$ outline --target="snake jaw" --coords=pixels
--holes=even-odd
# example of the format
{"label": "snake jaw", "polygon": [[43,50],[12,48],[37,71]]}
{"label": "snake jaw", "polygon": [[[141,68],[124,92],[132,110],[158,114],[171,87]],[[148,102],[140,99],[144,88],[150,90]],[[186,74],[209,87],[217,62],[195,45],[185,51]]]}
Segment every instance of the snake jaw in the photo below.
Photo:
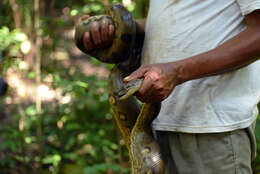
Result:
{"label": "snake jaw", "polygon": [[138,91],[140,89],[143,79],[135,79],[137,80],[133,80],[127,83],[124,83],[124,88],[120,91],[118,92],[119,96],[119,100],[124,100],[128,98]]}

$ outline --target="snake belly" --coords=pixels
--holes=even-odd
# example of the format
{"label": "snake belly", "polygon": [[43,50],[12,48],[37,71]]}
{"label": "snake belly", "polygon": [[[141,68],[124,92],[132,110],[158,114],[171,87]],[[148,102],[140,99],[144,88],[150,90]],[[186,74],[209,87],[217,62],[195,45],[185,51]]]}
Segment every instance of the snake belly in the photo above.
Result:
{"label": "snake belly", "polygon": [[[144,33],[134,21],[130,13],[121,4],[118,3],[106,8],[107,15],[104,15],[91,17],[81,23],[76,27],[75,38],[75,43],[79,49],[89,55],[94,57],[103,62],[115,64],[108,79],[109,102],[114,112],[114,118],[120,131],[121,131],[129,153],[131,165],[131,174],[164,174],[164,163],[161,151],[159,145],[153,137],[151,128],[150,126],[152,121],[158,114],[160,110],[160,103],[154,103],[150,104],[144,103],[141,109],[136,99],[131,95],[139,90],[143,79],[138,79],[125,84],[122,79],[127,76],[137,69],[140,65],[141,59],[141,54],[144,38]],[[115,37],[111,46],[107,48],[97,49],[88,52],[84,47],[83,42],[83,36],[84,32],[91,31],[91,23],[95,21],[100,22],[105,18],[115,26]]]}

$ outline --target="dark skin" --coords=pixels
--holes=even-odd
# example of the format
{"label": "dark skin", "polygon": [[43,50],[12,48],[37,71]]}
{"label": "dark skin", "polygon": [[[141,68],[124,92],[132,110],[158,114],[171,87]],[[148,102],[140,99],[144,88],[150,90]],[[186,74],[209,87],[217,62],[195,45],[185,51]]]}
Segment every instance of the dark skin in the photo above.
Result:
{"label": "dark skin", "polygon": [[[143,102],[149,103],[152,102],[160,102],[167,98],[176,86],[190,80],[196,79],[208,76],[220,74],[241,68],[257,60],[260,55],[260,10],[257,10],[245,16],[247,27],[245,30],[223,44],[209,51],[183,60],[165,63],[159,63],[147,65],[143,65],[129,76],[124,79],[126,83],[134,79],[143,78],[144,80],[139,90],[135,95]],[[89,41],[85,33],[84,39],[85,47],[94,49],[92,42],[89,47]],[[99,32],[99,36],[92,35],[96,38],[101,38],[103,34]],[[108,27],[105,29],[114,33],[110,29],[112,28]],[[109,39],[114,38],[112,33],[110,38]],[[93,41],[96,43],[103,43],[101,42]]]}
{"label": "dark skin", "polygon": [[[90,32],[86,32],[83,37],[83,41],[85,48],[89,51],[93,50],[95,48],[105,47],[108,44],[113,40],[115,29],[113,25],[109,25],[108,20],[104,19],[104,21],[103,19],[100,26],[98,22],[93,22],[92,26],[91,27],[91,34]],[[84,15],[81,20],[85,20],[89,18],[89,15]],[[93,42],[92,42],[90,38],[91,38],[92,36]]]}

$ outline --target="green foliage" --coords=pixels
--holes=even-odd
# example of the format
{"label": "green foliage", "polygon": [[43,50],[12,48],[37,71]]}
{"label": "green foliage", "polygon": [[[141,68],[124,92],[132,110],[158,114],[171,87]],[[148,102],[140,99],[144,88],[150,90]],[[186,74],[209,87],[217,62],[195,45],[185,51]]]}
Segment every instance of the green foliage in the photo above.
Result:
{"label": "green foliage", "polygon": [[[44,74],[53,76],[52,88],[58,91],[63,99],[44,104],[42,109],[43,121],[43,134],[41,138],[44,149],[42,156],[42,164],[53,167],[53,173],[58,173],[60,164],[67,162],[82,166],[93,166],[86,168],[86,171],[102,173],[105,169],[109,169],[117,171],[127,171],[118,165],[120,156],[118,154],[119,149],[117,131],[114,127],[108,101],[108,96],[106,91],[107,85],[105,79],[101,79],[96,76],[87,76],[82,73],[78,67],[72,75],[69,69],[59,65],[54,71],[51,67]],[[36,165],[40,158],[39,151],[40,145],[37,139],[37,118],[35,105],[30,105],[20,109],[20,114],[13,115],[13,124],[1,128],[3,142],[0,146],[0,150],[15,154],[14,158],[10,156],[0,163],[0,168],[13,168],[19,163],[32,164]],[[21,119],[23,119],[24,126],[23,130],[19,130],[19,123],[21,123]],[[27,159],[24,159],[24,153],[27,153]],[[66,96],[69,100],[65,101]]]}
{"label": "green foliage", "polygon": [[[0,139],[0,164],[1,172],[8,173],[38,173],[37,170],[41,170],[41,173],[50,173],[55,174],[70,171],[69,168],[73,168],[73,172],[78,171],[72,166],[80,166],[78,172],[82,174],[88,173],[99,174],[110,172],[117,173],[129,173],[129,169],[127,168],[128,158],[126,151],[119,142],[122,141],[120,135],[115,127],[112,117],[108,101],[107,86],[106,78],[95,75],[87,75],[67,57],[63,59],[57,54],[61,48],[63,54],[69,55],[71,46],[75,47],[71,40],[66,39],[62,34],[74,27],[73,21],[77,16],[87,13],[94,15],[104,13],[103,1],[99,0],[88,0],[75,1],[70,0],[66,1],[56,1],[52,9],[54,11],[52,18],[47,3],[45,9],[42,9],[41,18],[41,34],[43,43],[41,48],[42,56],[41,79],[52,79],[48,82],[44,82],[48,88],[55,92],[55,97],[51,100],[43,102],[40,115],[37,114],[37,109],[33,99],[22,99],[17,96],[16,89],[11,89],[7,99],[13,101],[5,106],[5,98],[0,98],[0,106],[3,106],[8,114],[8,123],[1,123],[0,130],[1,134]],[[32,0],[16,0],[17,4],[20,8],[20,16],[22,28],[18,29],[13,28],[14,24],[9,20],[9,24],[0,28],[0,50],[3,53],[5,72],[9,69],[19,74],[22,81],[28,83],[28,87],[35,82],[34,61],[26,58],[30,57],[21,48],[21,44],[29,40],[35,40],[34,35],[30,32],[34,32],[33,23]],[[0,12],[0,18],[12,19],[14,17],[8,1],[5,2],[6,9]],[[112,65],[107,65],[91,60],[93,66],[100,66],[111,69]],[[22,62],[29,64],[28,68],[19,68]],[[9,59],[12,57],[19,57],[19,59]],[[70,61],[69,66],[63,63]]]}
{"label": "green foliage", "polygon": [[0,29],[0,51],[5,51],[7,55],[4,57],[16,57],[19,51],[20,47],[20,43],[27,40],[28,39],[26,35],[25,34],[21,32],[17,29],[10,31],[10,29],[8,27],[4,26],[1,28]]}
{"label": "green foliage", "polygon": [[[258,118],[256,122],[255,134],[256,138],[257,146],[257,156],[254,162],[255,164],[256,171],[260,171],[260,154],[259,156],[260,152],[260,118],[258,115]],[[258,105],[258,109],[260,110],[260,105]]]}
{"label": "green foliage", "polygon": [[[17,62],[17,60],[12,58],[17,58],[18,53],[19,55],[20,47],[21,43],[27,40],[28,39],[26,35],[22,32],[19,31],[19,29],[15,29],[11,31],[10,30],[7,26],[2,26],[2,28],[0,28],[0,65],[3,62],[3,71],[3,72],[7,72],[6,71],[10,66],[16,62]],[[3,60],[3,59],[4,57],[5,59],[4,63]],[[10,59],[11,58],[13,59]]]}
{"label": "green foliage", "polygon": [[14,20],[12,19],[12,15],[10,15],[10,12],[11,10],[7,0],[1,0],[0,3],[0,27],[4,26],[11,27],[12,23],[10,21]]}
{"label": "green foliage", "polygon": [[95,174],[99,173],[101,174],[106,173],[108,169],[109,169],[115,172],[116,173],[125,173],[130,171],[127,169],[123,169],[119,167],[119,166],[112,163],[106,163],[104,164],[100,164],[94,165],[90,167],[86,167],[84,170],[84,174]]}

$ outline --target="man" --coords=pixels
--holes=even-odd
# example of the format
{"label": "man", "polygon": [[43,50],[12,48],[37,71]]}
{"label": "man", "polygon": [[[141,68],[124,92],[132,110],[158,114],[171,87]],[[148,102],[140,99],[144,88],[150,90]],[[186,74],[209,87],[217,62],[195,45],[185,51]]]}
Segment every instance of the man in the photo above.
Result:
{"label": "man", "polygon": [[[255,120],[258,114],[257,105],[260,99],[260,62],[256,60],[260,57],[260,9],[260,0],[151,0],[145,28],[146,35],[143,50],[143,66],[129,76],[124,79],[126,83],[137,78],[144,78],[141,88],[136,95],[143,102],[148,102],[162,101],[162,106],[159,115],[153,122],[152,126],[163,149],[167,159],[167,174],[234,174],[239,173],[248,174],[252,173],[251,161],[255,156],[256,145],[253,132]],[[84,45],[88,51],[101,45],[113,38],[114,28],[104,20],[101,26],[93,22],[91,33],[84,33]],[[90,35],[94,39],[91,43]]]}

